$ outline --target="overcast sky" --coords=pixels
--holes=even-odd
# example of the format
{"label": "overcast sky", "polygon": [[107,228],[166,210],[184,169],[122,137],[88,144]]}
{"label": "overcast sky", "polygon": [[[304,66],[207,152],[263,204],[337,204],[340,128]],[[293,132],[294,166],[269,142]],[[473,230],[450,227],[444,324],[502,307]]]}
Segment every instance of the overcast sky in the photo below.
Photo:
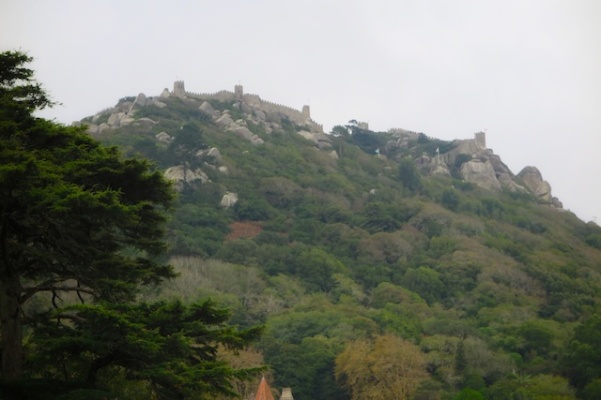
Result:
{"label": "overcast sky", "polygon": [[242,84],[246,93],[256,93],[263,99],[300,109],[304,104],[310,104],[312,117],[329,131],[333,125],[346,123],[351,119],[369,122],[372,131],[399,127],[424,133],[444,140],[472,138],[475,131],[487,131],[487,144],[516,174],[527,165],[537,166],[565,207],[586,221],[601,219],[601,154],[601,0],[535,0],[425,1],[273,0],[170,1],[0,0],[0,51],[19,48],[33,56],[37,78],[62,105],[42,114],[67,124],[114,105],[121,97],[139,94],[157,95],[176,80],[184,80],[188,92],[213,92]]}

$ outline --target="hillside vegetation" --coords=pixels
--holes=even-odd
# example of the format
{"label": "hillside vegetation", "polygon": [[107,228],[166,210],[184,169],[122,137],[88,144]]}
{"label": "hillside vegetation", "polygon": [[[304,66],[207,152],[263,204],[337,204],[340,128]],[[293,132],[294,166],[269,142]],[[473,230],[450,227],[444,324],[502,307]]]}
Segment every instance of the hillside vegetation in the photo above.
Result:
{"label": "hillside vegetation", "polygon": [[[419,162],[420,157],[451,154],[458,144],[417,134],[405,135],[403,146],[390,146],[401,139],[393,133],[375,132],[344,122],[324,138],[311,127],[298,125],[281,115],[268,129],[236,103],[209,102],[214,114],[200,109],[202,101],[170,96],[135,110],[137,122],[93,134],[97,139],[120,146],[127,154],[151,158],[159,170],[170,172],[179,194],[169,227],[170,261],[180,276],[143,294],[148,298],[177,298],[188,303],[209,297],[232,310],[231,322],[245,328],[264,323],[266,330],[257,346],[242,353],[237,362],[269,365],[272,387],[291,387],[296,400],[413,398],[418,399],[601,399],[601,228],[543,201],[532,191],[488,190],[461,178],[461,167],[472,154],[456,154],[447,174],[433,174]],[[250,140],[217,124],[215,116],[227,114],[263,141]],[[242,396],[250,395],[253,383],[238,382]],[[94,116],[95,125],[108,120],[111,110]],[[127,109],[135,98],[125,98],[115,108]]]}

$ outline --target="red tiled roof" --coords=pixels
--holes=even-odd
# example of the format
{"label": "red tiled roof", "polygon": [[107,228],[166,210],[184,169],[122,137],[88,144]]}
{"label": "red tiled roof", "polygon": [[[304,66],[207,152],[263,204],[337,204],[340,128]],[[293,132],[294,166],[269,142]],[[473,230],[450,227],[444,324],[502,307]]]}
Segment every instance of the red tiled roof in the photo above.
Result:
{"label": "red tiled roof", "polygon": [[271,390],[264,376],[262,379],[256,394],[255,400],[275,400],[271,392]]}

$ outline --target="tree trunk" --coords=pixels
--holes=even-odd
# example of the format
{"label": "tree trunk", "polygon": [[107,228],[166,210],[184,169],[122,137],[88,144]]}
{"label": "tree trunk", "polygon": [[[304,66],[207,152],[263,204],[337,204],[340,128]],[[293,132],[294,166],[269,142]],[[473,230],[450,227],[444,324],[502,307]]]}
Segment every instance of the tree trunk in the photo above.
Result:
{"label": "tree trunk", "polygon": [[0,276],[0,313],[1,333],[2,355],[2,376],[3,380],[7,381],[20,379],[22,374],[23,357],[22,334],[22,324],[19,300],[21,291],[21,286],[18,277],[4,271]]}

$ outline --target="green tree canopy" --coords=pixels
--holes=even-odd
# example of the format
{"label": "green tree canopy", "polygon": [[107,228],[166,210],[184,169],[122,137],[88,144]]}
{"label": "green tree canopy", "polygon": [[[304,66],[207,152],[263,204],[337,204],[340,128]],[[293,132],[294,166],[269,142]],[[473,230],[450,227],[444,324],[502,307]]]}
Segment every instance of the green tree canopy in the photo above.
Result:
{"label": "green tree canopy", "polygon": [[0,54],[0,63],[5,69],[0,71],[1,140],[0,145],[0,245],[2,252],[0,262],[0,316],[2,320],[3,372],[5,378],[18,378],[21,373],[22,350],[20,345],[24,303],[38,292],[76,291],[100,299],[132,299],[137,284],[153,282],[172,275],[171,269],[154,259],[163,249],[161,224],[165,221],[164,210],[170,207],[172,196],[169,183],[165,181],[160,173],[152,171],[148,162],[140,159],[123,159],[116,148],[105,148],[84,133],[84,128],[67,127],[35,117],[31,114],[36,108],[51,104],[40,86],[33,83],[31,71],[21,66],[31,59],[20,53],[9,52]]}
{"label": "green tree canopy", "polygon": [[[241,331],[225,326],[227,314],[208,303],[187,307],[177,303],[135,305],[134,300],[141,284],[156,284],[175,275],[171,267],[161,261],[166,211],[172,206],[173,194],[170,183],[148,161],[137,158],[125,159],[115,147],[104,147],[85,132],[85,127],[70,127],[34,117],[35,111],[51,104],[45,92],[33,79],[33,72],[23,66],[32,59],[19,52],[0,53],[0,312],[2,344],[2,387],[7,398],[27,398],[14,389],[23,378],[57,378],[59,366],[61,380],[94,385],[97,371],[109,366],[128,371],[130,379],[148,381],[153,387],[182,395],[190,390],[207,393],[227,391],[229,378],[246,371],[234,371],[216,361],[217,344],[239,348],[257,335],[260,328]],[[28,340],[30,353],[23,351],[23,327],[30,322],[34,329]],[[59,300],[68,297],[83,303],[77,306]],[[38,300],[35,308],[25,306],[34,297]],[[24,366],[23,361],[34,357],[38,362]],[[157,389],[157,398],[164,398]]]}
{"label": "green tree canopy", "polygon": [[220,346],[229,349],[240,350],[259,335],[261,328],[257,327],[241,331],[225,324],[229,317],[229,311],[219,308],[211,301],[207,301],[187,306],[178,301],[149,304],[83,304],[66,307],[52,313],[61,323],[48,319],[42,328],[36,330],[35,344],[39,347],[32,364],[45,366],[44,376],[56,379],[66,374],[74,380],[85,382],[88,387],[94,387],[101,369],[106,368],[114,374],[123,369],[128,380],[149,382],[160,398],[198,398],[200,394],[215,396],[221,394],[235,396],[230,383],[232,378],[245,379],[251,373],[261,369],[245,368],[235,369],[216,357]]}
{"label": "green tree canopy", "polygon": [[387,334],[377,337],[373,340],[359,340],[349,343],[344,350],[336,359],[335,371],[337,380],[342,384],[350,389],[353,399],[365,399],[374,400],[395,398],[400,399],[410,398],[411,394],[416,390],[420,383],[428,377],[425,358],[418,347],[412,343],[395,336]]}
{"label": "green tree canopy", "polygon": [[566,374],[570,380],[570,383],[579,390],[581,390],[590,383],[601,378],[601,316],[594,315],[575,329],[574,336],[568,345],[567,352],[562,363]]}
{"label": "green tree canopy", "polygon": [[404,187],[413,193],[419,192],[422,188],[422,183],[421,178],[414,161],[409,157],[404,157],[399,163],[399,178]]}

